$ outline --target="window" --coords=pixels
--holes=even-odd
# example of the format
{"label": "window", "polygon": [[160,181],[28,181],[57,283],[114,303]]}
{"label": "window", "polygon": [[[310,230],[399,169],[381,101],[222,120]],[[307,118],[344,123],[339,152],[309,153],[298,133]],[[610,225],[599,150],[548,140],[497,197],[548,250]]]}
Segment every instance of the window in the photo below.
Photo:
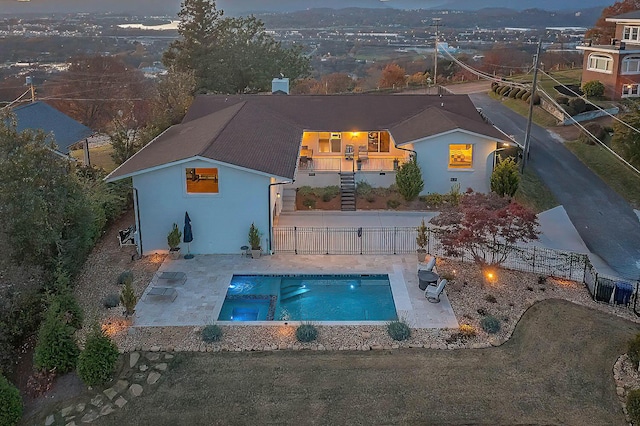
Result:
{"label": "window", "polygon": [[472,168],[472,159],[473,145],[469,144],[450,144],[449,147],[450,154],[449,155],[449,168]]}
{"label": "window", "polygon": [[622,35],[624,41],[633,41],[631,42],[637,41],[635,42],[640,41],[640,27],[632,26],[625,26],[623,32],[623,37]]}
{"label": "window", "polygon": [[218,168],[186,168],[186,185],[187,193],[219,193],[218,184]]}
{"label": "window", "polygon": [[368,152],[389,152],[390,142],[390,137],[388,132],[368,132]]}
{"label": "window", "polygon": [[637,84],[624,84],[622,88],[622,97],[638,97],[639,95],[639,85]]}
{"label": "window", "polygon": [[613,60],[611,56],[600,54],[593,53],[589,55],[587,69],[593,71],[607,73],[611,73],[612,71]]}
{"label": "window", "polygon": [[636,74],[640,73],[640,56],[626,56],[622,61],[622,65],[621,74]]}
{"label": "window", "polygon": [[341,153],[341,133],[319,132],[319,152],[324,153]]}

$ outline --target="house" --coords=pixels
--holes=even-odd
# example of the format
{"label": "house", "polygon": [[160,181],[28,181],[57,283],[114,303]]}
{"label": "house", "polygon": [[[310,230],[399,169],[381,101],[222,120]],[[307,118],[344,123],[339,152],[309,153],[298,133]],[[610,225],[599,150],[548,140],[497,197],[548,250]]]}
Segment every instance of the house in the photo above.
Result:
{"label": "house", "polygon": [[609,45],[595,45],[589,40],[576,48],[584,52],[582,83],[597,80],[605,85],[605,97],[616,100],[640,96],[639,88],[640,82],[640,10],[619,15],[605,19],[616,24],[615,36]]}
{"label": "house", "polygon": [[17,123],[17,130],[21,132],[28,129],[36,131],[41,130],[48,135],[48,142],[55,142],[57,147],[56,151],[61,154],[68,155],[70,151],[71,146],[86,139],[95,133],[94,131],[56,109],[41,101],[37,101],[13,108]]}
{"label": "house", "polygon": [[262,231],[262,250],[269,252],[273,220],[281,211],[283,189],[307,185],[316,186],[339,185],[345,176],[368,182],[373,186],[388,186],[395,182],[396,168],[415,154],[421,168],[425,184],[423,193],[446,193],[455,184],[487,193],[497,147],[508,141],[506,136],[484,120],[466,95],[387,95],[337,95],[315,96],[259,95],[202,95],[194,100],[182,123],[168,129],[110,174],[107,182],[132,177],[140,253],[146,254],[168,250],[166,238],[174,222],[180,225],[187,211],[191,219],[194,239],[190,246],[191,252],[215,254],[236,253],[246,244],[249,227],[253,223]]}

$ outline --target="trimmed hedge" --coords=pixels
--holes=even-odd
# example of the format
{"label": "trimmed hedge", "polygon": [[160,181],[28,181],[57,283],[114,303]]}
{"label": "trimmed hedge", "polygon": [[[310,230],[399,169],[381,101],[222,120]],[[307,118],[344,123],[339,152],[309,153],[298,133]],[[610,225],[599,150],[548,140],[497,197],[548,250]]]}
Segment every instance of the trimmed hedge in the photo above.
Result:
{"label": "trimmed hedge", "polygon": [[118,359],[119,353],[115,344],[104,332],[97,324],[94,329],[87,339],[84,350],[80,354],[78,358],[77,369],[78,375],[87,386],[93,386],[106,383],[112,379],[115,366]]}
{"label": "trimmed hedge", "polygon": [[23,412],[23,405],[21,397],[17,388],[7,380],[4,376],[0,375],[0,425],[13,426],[18,424],[21,419]]}

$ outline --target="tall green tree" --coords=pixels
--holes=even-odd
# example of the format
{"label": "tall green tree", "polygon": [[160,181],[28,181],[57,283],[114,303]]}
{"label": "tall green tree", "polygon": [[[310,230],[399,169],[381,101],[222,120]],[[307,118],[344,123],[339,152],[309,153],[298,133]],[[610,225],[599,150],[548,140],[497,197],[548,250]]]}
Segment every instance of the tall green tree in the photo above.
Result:
{"label": "tall green tree", "polygon": [[[617,152],[630,163],[637,168],[640,168],[640,135],[634,130],[617,121],[613,123],[614,133],[612,140],[612,143]],[[640,127],[640,109],[637,109],[621,117],[621,120],[628,124],[636,129]]]}
{"label": "tall green tree", "polygon": [[506,196],[513,197],[518,189],[520,181],[520,177],[515,160],[511,157],[503,159],[498,155],[498,163],[492,173],[490,180],[491,191],[502,197]]}
{"label": "tall green tree", "polygon": [[197,84],[197,90],[204,92],[229,93],[250,93],[268,90],[272,79],[282,74],[293,80],[309,75],[310,66],[308,58],[303,56],[300,47],[285,48],[265,32],[264,23],[253,16],[243,17],[222,18],[223,12],[216,9],[215,0],[184,0],[179,16],[180,20],[178,31],[180,36],[163,55],[164,64],[181,72],[193,71]]}
{"label": "tall green tree", "polygon": [[396,183],[398,187],[398,192],[408,201],[414,200],[420,193],[424,187],[424,183],[419,165],[415,156],[413,156],[410,160],[400,166],[396,174]]}

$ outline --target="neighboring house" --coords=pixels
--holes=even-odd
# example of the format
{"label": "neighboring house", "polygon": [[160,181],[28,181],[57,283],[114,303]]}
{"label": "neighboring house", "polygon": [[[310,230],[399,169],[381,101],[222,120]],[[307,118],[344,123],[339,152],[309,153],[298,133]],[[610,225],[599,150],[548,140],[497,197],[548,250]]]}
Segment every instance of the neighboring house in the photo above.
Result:
{"label": "neighboring house", "polygon": [[576,47],[584,52],[582,83],[597,80],[603,83],[605,87],[605,96],[611,99],[618,100],[623,98],[636,97],[640,96],[639,86],[640,82],[640,11],[634,11],[605,19],[616,24],[615,36],[609,45],[593,45],[591,41],[587,41],[582,45]]}
{"label": "neighboring house", "polygon": [[429,96],[423,95],[336,95],[330,96],[242,95],[233,96],[205,95],[196,98],[182,123],[168,129],[110,174],[106,180],[113,181],[131,177],[133,181],[139,250],[144,254],[168,250],[166,238],[174,222],[182,226],[186,211],[191,219],[194,238],[190,248],[193,253],[239,253],[241,246],[246,245],[249,226],[254,222],[263,234],[262,248],[269,253],[272,222],[282,208],[280,195],[286,187],[340,185],[341,176],[354,174],[357,181],[365,180],[373,186],[388,186],[395,182],[395,169],[415,153],[425,181],[424,194],[432,192],[447,193],[456,182],[463,191],[469,188],[487,193],[497,147],[510,139],[484,120],[466,95]]}
{"label": "neighboring house", "polygon": [[13,108],[17,123],[17,130],[21,132],[28,129],[33,130],[42,130],[48,137],[48,142],[55,142],[57,148],[56,151],[61,154],[68,155],[71,146],[86,139],[95,133],[92,130],[63,113],[41,101],[37,101]]}

